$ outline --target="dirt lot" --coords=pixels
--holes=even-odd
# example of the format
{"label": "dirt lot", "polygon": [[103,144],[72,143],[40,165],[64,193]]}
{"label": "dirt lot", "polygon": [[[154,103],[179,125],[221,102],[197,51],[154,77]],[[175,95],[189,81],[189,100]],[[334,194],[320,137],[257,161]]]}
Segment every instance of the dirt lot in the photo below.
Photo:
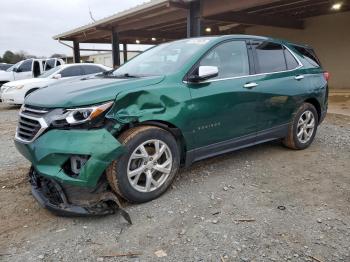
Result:
{"label": "dirt lot", "polygon": [[[330,113],[319,129],[313,145],[305,151],[292,151],[281,146],[279,142],[269,143],[200,162],[180,173],[172,188],[159,199],[142,205],[127,205],[126,209],[131,215],[134,225],[130,226],[118,215],[99,218],[58,218],[43,209],[33,200],[25,176],[30,164],[16,152],[12,141],[15,128],[18,108],[0,106],[0,131],[1,137],[0,162],[1,166],[0,177],[0,261],[189,261],[346,261],[350,260],[350,116]],[[340,95],[344,98],[331,97],[331,111],[342,109],[340,113],[349,112],[350,99]],[[155,251],[164,251],[162,258],[158,258]]]}

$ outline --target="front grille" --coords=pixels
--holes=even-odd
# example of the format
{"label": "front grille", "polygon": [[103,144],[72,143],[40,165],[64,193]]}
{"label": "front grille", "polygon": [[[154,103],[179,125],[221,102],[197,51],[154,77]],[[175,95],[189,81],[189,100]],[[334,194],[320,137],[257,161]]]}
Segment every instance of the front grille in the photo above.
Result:
{"label": "front grille", "polygon": [[57,184],[53,180],[45,179],[47,178],[42,178],[41,181],[42,192],[47,199],[48,199],[51,204],[59,206],[60,204],[64,204],[65,202],[60,191],[62,191]]}
{"label": "front grille", "polygon": [[17,135],[21,138],[25,140],[29,141],[33,139],[40,129],[41,127],[40,123],[36,120],[30,119],[26,117],[22,116],[20,116],[19,121],[17,132]]}
{"label": "front grille", "polygon": [[21,141],[24,142],[31,142],[43,132],[47,127],[47,125],[43,117],[48,111],[42,109],[30,107],[28,106],[23,106],[21,109],[19,116],[19,120],[17,129],[16,134],[16,138]]}
{"label": "front grille", "polygon": [[41,192],[48,201],[52,204],[58,206],[67,203],[67,200],[64,194],[62,189],[58,183],[53,180],[44,177],[38,174],[32,166],[29,172],[29,180],[31,184],[36,190],[40,190]]}
{"label": "front grille", "polygon": [[22,109],[21,113],[25,115],[27,115],[35,117],[41,117],[45,115],[48,111],[43,109],[29,106],[24,106]]}

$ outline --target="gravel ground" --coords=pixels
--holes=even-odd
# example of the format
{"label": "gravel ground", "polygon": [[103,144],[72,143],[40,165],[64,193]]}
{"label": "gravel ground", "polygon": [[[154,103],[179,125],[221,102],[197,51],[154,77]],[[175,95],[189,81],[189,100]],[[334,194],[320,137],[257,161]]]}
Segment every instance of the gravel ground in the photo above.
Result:
{"label": "gravel ground", "polygon": [[281,146],[279,142],[273,142],[242,150],[197,163],[189,169],[181,171],[171,189],[159,199],[140,205],[125,205],[134,223],[131,227],[118,214],[100,218],[61,218],[52,215],[37,204],[30,195],[30,189],[24,176],[30,164],[17,153],[12,141],[15,128],[18,108],[0,107],[0,132],[1,136],[0,163],[2,167],[0,174],[0,260],[5,261],[317,261],[350,261],[350,116],[330,114],[320,127],[313,145],[304,151],[292,151]]}

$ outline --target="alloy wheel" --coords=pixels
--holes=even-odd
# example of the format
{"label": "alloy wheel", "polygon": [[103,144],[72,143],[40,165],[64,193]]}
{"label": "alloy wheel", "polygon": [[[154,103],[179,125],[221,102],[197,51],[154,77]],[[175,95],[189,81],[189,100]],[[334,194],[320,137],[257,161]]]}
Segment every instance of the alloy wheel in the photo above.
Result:
{"label": "alloy wheel", "polygon": [[130,185],[136,190],[140,192],[150,192],[155,190],[162,186],[165,182],[169,176],[172,169],[173,158],[170,150],[167,144],[160,140],[156,139],[152,139],[145,142],[140,145],[134,150],[129,159],[127,169],[127,174]]}
{"label": "alloy wheel", "polygon": [[297,130],[297,137],[300,142],[304,144],[310,141],[314,132],[315,126],[315,117],[313,113],[311,111],[307,110],[301,115],[298,121]]}

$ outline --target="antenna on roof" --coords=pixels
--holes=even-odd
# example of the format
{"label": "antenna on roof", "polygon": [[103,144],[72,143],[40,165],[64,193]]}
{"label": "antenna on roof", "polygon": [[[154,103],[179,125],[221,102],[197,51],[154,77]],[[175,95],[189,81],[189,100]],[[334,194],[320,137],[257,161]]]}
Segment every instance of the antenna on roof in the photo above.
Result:
{"label": "antenna on roof", "polygon": [[96,21],[93,17],[90,7],[89,8],[89,12],[90,18],[91,18],[93,22],[97,22]]}

